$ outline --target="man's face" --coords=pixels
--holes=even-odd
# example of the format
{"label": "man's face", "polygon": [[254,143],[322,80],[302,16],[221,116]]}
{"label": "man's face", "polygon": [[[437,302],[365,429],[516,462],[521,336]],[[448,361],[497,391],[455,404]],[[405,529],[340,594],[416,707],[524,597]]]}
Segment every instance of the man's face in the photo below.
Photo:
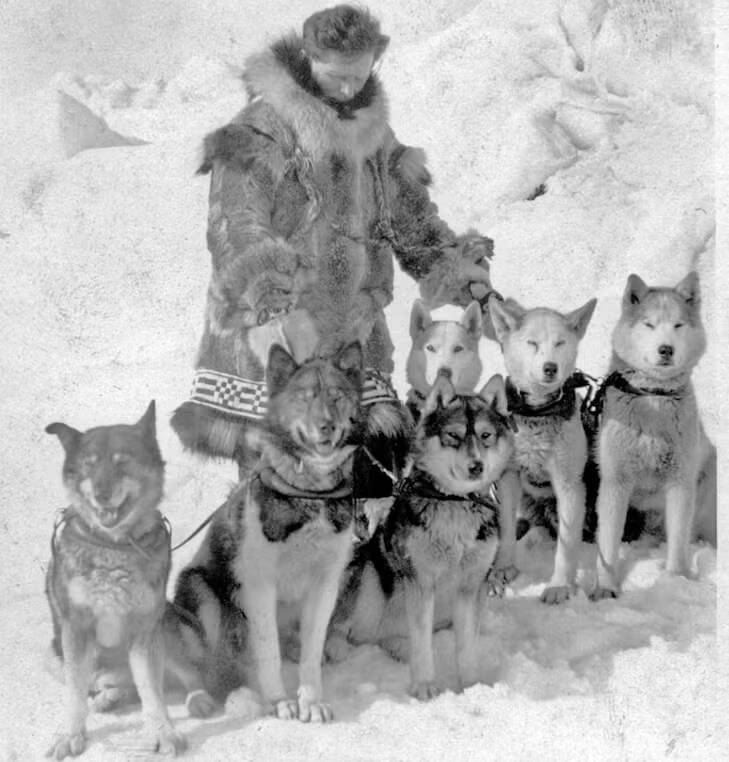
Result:
{"label": "man's face", "polygon": [[327,97],[340,102],[347,102],[357,95],[366,83],[371,73],[374,62],[374,52],[365,52],[354,57],[346,56],[334,51],[328,51],[325,57],[320,60],[311,59],[311,65],[312,75]]}

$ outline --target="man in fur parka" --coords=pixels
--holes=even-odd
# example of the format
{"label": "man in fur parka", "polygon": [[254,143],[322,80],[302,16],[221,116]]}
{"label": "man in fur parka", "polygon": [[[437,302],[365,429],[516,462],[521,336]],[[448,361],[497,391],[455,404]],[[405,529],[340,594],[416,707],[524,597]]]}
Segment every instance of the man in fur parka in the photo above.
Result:
{"label": "man in fur parka", "polygon": [[300,362],[316,353],[329,354],[349,341],[360,340],[369,374],[362,402],[370,431],[384,435],[401,433],[405,420],[387,380],[393,369],[393,350],[383,310],[393,299],[394,258],[420,285],[422,296],[432,309],[447,302],[465,306],[476,296],[484,302],[491,289],[487,259],[492,255],[492,241],[473,232],[458,237],[440,218],[428,192],[430,177],[422,150],[400,145],[388,123],[387,100],[374,70],[390,39],[380,33],[379,23],[364,9],[341,5],[316,13],[304,22],[303,36],[289,35],[246,61],[244,78],[250,102],[230,123],[206,137],[201,173],[211,173],[208,232],[212,266],[204,328],[192,397],[176,411],[171,422],[186,447],[209,454],[234,457],[242,466],[249,450],[246,433],[265,408],[265,364],[269,347],[275,340],[287,347]]}

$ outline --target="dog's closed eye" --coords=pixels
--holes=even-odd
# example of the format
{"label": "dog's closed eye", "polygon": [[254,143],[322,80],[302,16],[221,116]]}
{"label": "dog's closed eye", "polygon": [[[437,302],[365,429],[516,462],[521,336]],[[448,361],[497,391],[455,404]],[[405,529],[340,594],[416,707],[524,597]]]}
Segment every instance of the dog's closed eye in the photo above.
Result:
{"label": "dog's closed eye", "polygon": [[462,441],[462,439],[458,433],[451,431],[444,431],[442,437],[442,441],[445,446],[454,447],[459,447]]}

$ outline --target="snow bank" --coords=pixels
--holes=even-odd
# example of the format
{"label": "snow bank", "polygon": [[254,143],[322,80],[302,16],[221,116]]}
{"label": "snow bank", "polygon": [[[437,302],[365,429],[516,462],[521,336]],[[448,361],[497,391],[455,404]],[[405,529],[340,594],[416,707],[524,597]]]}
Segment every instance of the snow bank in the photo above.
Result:
{"label": "snow bank", "polygon": [[[160,443],[167,465],[165,509],[180,540],[221,500],[237,476],[231,464],[201,461],[182,452],[166,420],[188,393],[210,266],[205,244],[207,179],[195,177],[202,135],[231,117],[244,103],[238,74],[245,55],[322,4],[270,2],[126,3],[110,12],[107,2],[29,7],[13,1],[6,4],[0,39],[0,92],[11,93],[0,154],[1,312],[6,331],[0,365],[5,430],[0,487],[5,503],[0,671],[0,751],[9,759],[39,759],[63,713],[63,691],[41,668],[51,625],[41,590],[54,511],[63,505],[60,446],[42,428],[55,419],[80,427],[138,419],[152,397],[157,399]],[[716,374],[721,301],[713,285],[715,267],[711,5],[707,2],[667,4],[661,0],[463,1],[371,5],[394,40],[381,69],[390,94],[393,125],[402,141],[425,146],[435,178],[434,195],[442,213],[459,232],[472,224],[495,239],[494,285],[525,304],[574,309],[594,295],[600,300],[579,356],[582,369],[599,376],[607,367],[610,334],[626,278],[634,270],[650,283],[674,284],[693,266],[701,273],[710,352],[695,373],[699,398],[710,435],[719,436]],[[624,546],[628,574],[622,599],[593,605],[582,594],[558,609],[546,608],[537,599],[551,573],[552,543],[532,537],[520,545],[521,576],[505,599],[485,605],[481,643],[482,685],[420,705],[406,697],[407,669],[373,646],[356,649],[342,665],[326,667],[325,682],[340,722],[323,729],[241,717],[241,706],[209,722],[188,720],[177,696],[171,710],[191,739],[190,759],[432,759],[707,758],[718,747],[716,617],[717,556],[711,547],[694,547],[695,581],[664,578],[665,547]],[[90,111],[92,123],[146,144],[87,149],[67,159],[63,138],[82,138],[59,123],[58,90]],[[141,718],[135,709],[127,714],[92,718],[89,759],[126,759]],[[403,392],[408,317],[416,286],[398,273],[395,304],[387,311],[397,349],[395,383]],[[436,635],[438,667],[453,688],[452,635]],[[503,369],[497,346],[483,340],[484,376]],[[579,578],[583,590],[591,585],[595,548],[585,545]],[[195,552],[193,543],[175,555],[175,572]]]}

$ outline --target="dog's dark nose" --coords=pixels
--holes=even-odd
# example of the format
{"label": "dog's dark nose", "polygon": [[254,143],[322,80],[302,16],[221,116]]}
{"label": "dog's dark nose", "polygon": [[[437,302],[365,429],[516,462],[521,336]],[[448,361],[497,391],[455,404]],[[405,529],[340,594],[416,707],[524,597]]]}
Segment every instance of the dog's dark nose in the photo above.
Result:
{"label": "dog's dark nose", "polygon": [[543,372],[546,378],[552,379],[557,374],[558,368],[557,364],[552,362],[548,362],[543,365]]}
{"label": "dog's dark nose", "polygon": [[438,375],[446,378],[450,380],[452,377],[452,371],[450,368],[444,367],[440,367],[438,371]]}
{"label": "dog's dark nose", "polygon": [[674,350],[671,345],[664,344],[659,346],[658,351],[659,354],[662,359],[668,359],[672,358]]}
{"label": "dog's dark nose", "polygon": [[471,477],[476,477],[480,476],[483,472],[483,464],[479,461],[475,461],[470,464],[468,471]]}

